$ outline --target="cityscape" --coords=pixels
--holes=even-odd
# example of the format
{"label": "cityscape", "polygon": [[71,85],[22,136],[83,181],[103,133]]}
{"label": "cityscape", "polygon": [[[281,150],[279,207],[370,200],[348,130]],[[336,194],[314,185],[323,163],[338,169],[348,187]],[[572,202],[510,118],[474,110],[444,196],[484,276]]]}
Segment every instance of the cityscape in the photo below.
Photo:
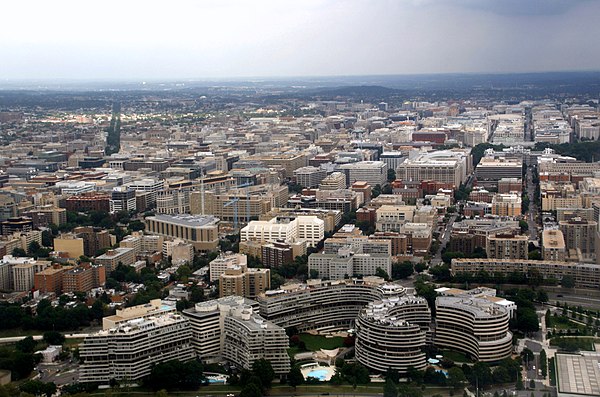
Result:
{"label": "cityscape", "polygon": [[[585,53],[576,68],[568,60],[543,67],[537,60],[555,48],[546,43],[530,58],[520,53],[536,44],[515,43],[511,51],[499,45],[494,35],[481,27],[480,34],[500,46],[515,64],[463,60],[461,47],[447,65],[414,67],[414,56],[402,67],[359,56],[345,68],[300,59],[282,46],[298,42],[296,22],[309,15],[326,22],[332,10],[343,16],[381,11],[352,0],[346,9],[335,1],[293,4],[277,23],[282,4],[202,4],[207,26],[221,26],[228,18],[246,28],[245,11],[267,24],[243,32],[236,27],[205,48],[209,64],[190,54],[195,73],[178,63],[184,40],[173,45],[173,64],[156,59],[141,67],[140,48],[131,49],[132,57],[110,67],[84,65],[85,59],[49,57],[47,67],[37,62],[26,68],[14,48],[35,33],[0,40],[0,48],[13,57],[0,73],[0,397],[205,396],[242,397],[278,396],[491,397],[600,397],[600,60],[593,58],[593,34],[572,46]],[[594,2],[532,1],[540,6],[481,1],[432,2],[407,2],[405,11],[390,3],[390,16],[381,16],[381,27],[369,21],[371,34],[399,35],[388,19],[403,12],[433,21],[445,10],[458,21],[466,14],[481,22],[495,14],[503,32],[515,21],[520,32],[538,28],[544,19],[585,20],[600,15]],[[307,56],[333,51],[340,34],[356,37],[346,26],[334,34],[310,23],[302,29],[308,39],[320,33],[331,43],[314,42]],[[31,51],[46,42],[49,52],[59,48],[60,29],[31,41]],[[405,46],[426,61],[429,53],[443,50],[422,34],[424,49]],[[174,31],[161,38],[150,32],[160,55]],[[248,44],[247,52],[232,45],[225,57],[220,51],[236,38]],[[123,42],[135,41],[137,20],[123,32]],[[45,10],[63,23],[74,11]],[[80,25],[83,40],[94,37],[95,19],[87,29]],[[590,33],[592,28],[560,27],[560,32]],[[151,3],[142,14],[152,19],[160,12]],[[274,29],[282,29],[282,36],[256,40]],[[188,30],[169,21],[163,27],[182,33]],[[273,60],[246,58],[253,50]],[[68,37],[64,45],[80,45],[77,38]],[[124,49],[116,40],[113,57]],[[391,44],[379,35],[381,50]],[[165,20],[174,14],[165,6]]]}

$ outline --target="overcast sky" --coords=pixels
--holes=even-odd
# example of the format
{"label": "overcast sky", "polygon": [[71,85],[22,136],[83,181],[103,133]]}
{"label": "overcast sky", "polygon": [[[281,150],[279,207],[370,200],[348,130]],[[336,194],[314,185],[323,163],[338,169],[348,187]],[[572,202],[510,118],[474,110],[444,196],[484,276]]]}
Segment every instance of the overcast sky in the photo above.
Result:
{"label": "overcast sky", "polygon": [[2,2],[2,16],[0,26],[0,79],[41,79],[64,78],[89,79],[167,79],[270,76],[305,76],[471,72],[508,72],[576,70],[600,70],[600,1],[592,0],[263,0],[100,0],[20,0]]}

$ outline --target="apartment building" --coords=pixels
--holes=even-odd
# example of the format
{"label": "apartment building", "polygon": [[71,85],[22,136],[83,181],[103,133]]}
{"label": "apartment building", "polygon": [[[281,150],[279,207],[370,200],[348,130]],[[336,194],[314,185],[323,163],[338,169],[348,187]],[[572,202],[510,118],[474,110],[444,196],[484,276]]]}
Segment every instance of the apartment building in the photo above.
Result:
{"label": "apartment building", "polygon": [[356,339],[355,352],[357,361],[374,371],[385,373],[391,369],[403,374],[407,373],[409,368],[421,370],[426,367],[426,356],[423,350],[426,345],[426,338],[431,321],[431,313],[426,300],[420,297],[410,296],[396,297],[388,297],[369,303],[360,311],[356,320]]}
{"label": "apartment building", "polygon": [[597,221],[587,221],[576,217],[569,220],[559,222],[559,226],[564,238],[567,252],[569,257],[573,257],[573,259],[582,262],[595,262],[597,256],[596,249],[598,236],[596,232],[598,225]]}
{"label": "apartment building", "polygon": [[327,175],[326,170],[319,167],[307,166],[308,167],[303,167],[296,170],[293,173],[297,184],[303,187],[310,188],[314,188],[318,187],[321,182]]}
{"label": "apartment building", "polygon": [[126,266],[129,266],[134,264],[136,260],[135,250],[132,248],[128,248],[118,247],[120,248],[111,249],[107,251],[103,254],[94,258],[94,262],[98,264],[103,265],[108,273],[116,269],[119,264],[122,264]]}
{"label": "apartment building", "polygon": [[472,297],[470,298],[450,296],[436,297],[436,310],[434,343],[436,346],[450,348],[463,352],[474,360],[486,362],[496,362],[511,356],[512,352],[512,334],[509,330],[509,312],[505,307],[495,304],[486,299]]}
{"label": "apartment building", "polygon": [[505,259],[528,259],[528,236],[524,235],[508,234],[496,234],[487,237],[486,252],[488,258]]}
{"label": "apartment building", "polygon": [[485,271],[491,274],[500,274],[507,276],[513,273],[519,273],[525,275],[531,274],[532,272],[540,274],[545,279],[553,280],[560,282],[564,276],[569,276],[574,278],[576,287],[597,289],[600,284],[600,265],[580,263],[530,260],[502,259],[453,259],[451,265],[451,273],[469,273],[473,274],[481,271]]}
{"label": "apartment building", "polygon": [[253,299],[258,295],[265,292],[271,288],[270,269],[266,268],[249,268],[245,265],[230,265],[224,272],[219,275],[219,296],[222,297],[235,295]]}
{"label": "apartment building", "polygon": [[554,229],[544,229],[542,237],[542,258],[547,261],[557,261],[564,262],[566,259],[566,246],[563,234],[560,230]]}
{"label": "apartment building", "polygon": [[378,269],[385,271],[388,275],[391,274],[391,256],[387,254],[355,254],[351,248],[340,248],[338,252],[333,254],[319,253],[314,253],[309,256],[308,265],[309,274],[313,271],[322,279],[340,280],[357,275],[370,276],[375,275]]}
{"label": "apartment building", "polygon": [[515,217],[521,215],[521,208],[522,200],[520,195],[510,193],[508,194],[496,194],[492,199],[492,214],[497,215],[503,217]]}
{"label": "apartment building", "polygon": [[338,167],[338,170],[345,173],[346,177],[346,186],[350,185],[358,181],[362,181],[367,183],[371,186],[381,185],[382,187],[387,181],[387,171],[388,169],[387,164],[382,161],[360,161],[354,163],[344,164]]}
{"label": "apartment building", "polygon": [[240,231],[240,237],[241,241],[251,241],[266,242],[281,241],[288,242],[305,241],[308,246],[315,247],[324,237],[324,221],[315,216],[309,215],[308,216],[286,217],[275,217],[268,221],[252,221]]}
{"label": "apartment building", "polygon": [[179,314],[170,312],[148,317],[135,318],[116,324],[114,328],[104,329],[88,336],[84,340],[80,348],[80,356],[83,363],[80,369],[79,381],[84,383],[93,382],[107,383],[113,379],[119,380],[134,381],[142,379],[150,374],[153,365],[171,360],[190,361],[195,357],[192,345],[192,332],[187,319]]}
{"label": "apartment building", "polygon": [[289,357],[286,350],[289,345],[288,339],[284,329],[258,315],[256,311],[258,307],[257,302],[238,296],[230,296],[199,303],[193,308],[184,310],[183,314],[190,322],[190,327],[193,335],[192,339],[196,354],[205,363],[217,362],[224,359],[241,368],[250,369],[254,361],[263,358],[270,361],[276,374],[282,375],[288,372],[290,368]]}

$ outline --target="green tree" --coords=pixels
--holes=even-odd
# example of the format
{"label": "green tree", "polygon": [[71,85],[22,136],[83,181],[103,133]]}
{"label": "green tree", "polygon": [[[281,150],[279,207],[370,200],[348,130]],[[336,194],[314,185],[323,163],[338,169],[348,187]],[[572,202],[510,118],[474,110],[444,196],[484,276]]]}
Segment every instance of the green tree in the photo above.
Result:
{"label": "green tree", "polygon": [[568,275],[566,275],[562,277],[561,283],[562,287],[567,288],[573,288],[575,285],[575,281],[573,277]]}
{"label": "green tree", "polygon": [[394,169],[393,168],[389,168],[387,171],[387,181],[389,182],[393,182],[395,179],[396,181],[396,173]]}
{"label": "green tree", "polygon": [[59,332],[55,331],[46,331],[43,336],[43,340],[46,342],[50,345],[61,345],[63,344],[65,340],[65,336]]}
{"label": "green tree", "polygon": [[300,369],[300,365],[293,365],[289,373],[287,378],[288,384],[296,389],[297,386],[302,384],[304,381],[304,377]]}
{"label": "green tree", "polygon": [[268,360],[262,359],[258,359],[260,360],[255,360],[252,366],[252,372],[261,380],[261,384],[265,387],[269,387],[275,376],[275,374],[271,364]]}
{"label": "green tree", "polygon": [[397,397],[398,395],[398,389],[396,385],[391,379],[386,379],[383,391],[383,396],[386,397]]}
{"label": "green tree", "polygon": [[260,387],[253,383],[249,383],[242,389],[239,395],[239,397],[262,397],[263,394],[260,388]]}
{"label": "green tree", "polygon": [[529,384],[529,388],[531,389],[535,389],[535,380],[533,379],[531,379]]}
{"label": "green tree", "polygon": [[377,267],[376,269],[375,276],[377,276],[382,278],[385,280],[389,280],[390,278],[386,271],[380,267]]}
{"label": "green tree", "polygon": [[414,267],[411,261],[405,261],[400,263],[394,263],[392,266],[392,278],[396,280],[399,279],[404,279],[410,276],[414,273]]}
{"label": "green tree", "polygon": [[159,390],[156,394],[156,397],[169,397],[168,394],[168,392],[164,389]]}
{"label": "green tree", "polygon": [[16,349],[24,353],[33,353],[37,344],[34,340],[32,336],[27,336],[27,337],[17,342],[15,346]]}
{"label": "green tree", "polygon": [[448,369],[448,381],[449,385],[455,389],[462,387],[462,385],[466,383],[467,380],[461,368],[456,366],[455,366]]}
{"label": "green tree", "polygon": [[540,367],[541,373],[544,378],[547,376],[548,368],[548,364],[547,355],[544,349],[543,348],[540,352],[539,356],[540,362]]}
{"label": "green tree", "polygon": [[56,385],[52,382],[47,383],[36,380],[30,380],[23,383],[18,388],[23,392],[28,393],[35,396],[41,396],[52,397],[52,395],[56,393],[57,389]]}

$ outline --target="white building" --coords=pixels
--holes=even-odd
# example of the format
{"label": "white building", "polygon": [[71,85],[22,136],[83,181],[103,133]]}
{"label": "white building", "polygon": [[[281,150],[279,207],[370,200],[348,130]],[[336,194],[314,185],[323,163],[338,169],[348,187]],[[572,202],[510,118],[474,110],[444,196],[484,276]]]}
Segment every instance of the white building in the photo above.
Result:
{"label": "white building", "polygon": [[316,216],[310,215],[305,216],[301,215],[296,217],[275,217],[268,221],[252,221],[240,231],[241,241],[271,242],[279,240],[290,242],[305,241],[308,246],[316,246],[324,237],[324,221]]}
{"label": "white building", "polygon": [[362,161],[358,162],[341,165],[338,169],[346,174],[346,181],[349,185],[357,181],[365,181],[373,187],[377,185],[383,186],[387,181],[387,173],[388,167],[386,163],[382,161]]}

